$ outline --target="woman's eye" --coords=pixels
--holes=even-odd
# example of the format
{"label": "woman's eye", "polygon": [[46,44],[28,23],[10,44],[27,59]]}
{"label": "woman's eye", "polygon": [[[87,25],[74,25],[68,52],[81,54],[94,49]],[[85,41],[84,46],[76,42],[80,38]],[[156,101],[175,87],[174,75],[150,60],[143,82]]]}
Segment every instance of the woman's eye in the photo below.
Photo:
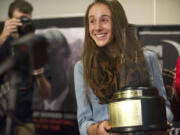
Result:
{"label": "woman's eye", "polygon": [[110,19],[108,18],[103,18],[102,17],[101,22],[105,23],[109,23],[110,21]]}
{"label": "woman's eye", "polygon": [[108,19],[102,19],[103,22],[108,22]]}
{"label": "woman's eye", "polygon": [[95,20],[89,20],[90,25],[91,24],[94,24],[95,22]]}

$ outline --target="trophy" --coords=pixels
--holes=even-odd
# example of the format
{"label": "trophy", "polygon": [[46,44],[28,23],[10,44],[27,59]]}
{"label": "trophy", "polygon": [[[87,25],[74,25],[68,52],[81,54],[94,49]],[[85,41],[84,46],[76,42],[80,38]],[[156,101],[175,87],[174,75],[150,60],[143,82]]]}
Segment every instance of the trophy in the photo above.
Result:
{"label": "trophy", "polygon": [[123,49],[122,54],[121,61],[121,69],[119,85],[118,90],[113,95],[109,102],[109,109],[110,123],[112,127],[108,132],[117,133],[125,133],[132,132],[160,130],[166,130],[167,128],[166,112],[164,99],[160,96],[158,96],[158,90],[152,86],[151,78],[149,72],[142,49],[141,48],[139,40],[137,40],[137,35],[132,27],[129,27],[126,34],[127,36],[126,44]]}
{"label": "trophy", "polygon": [[165,107],[165,103],[163,98],[159,96],[157,96],[156,91],[154,88],[148,87],[129,87],[115,93],[114,93],[113,97],[110,103],[109,102],[109,107],[110,121],[112,128],[110,132],[120,133],[131,132],[146,131],[159,130],[166,130],[167,128],[167,124]]}

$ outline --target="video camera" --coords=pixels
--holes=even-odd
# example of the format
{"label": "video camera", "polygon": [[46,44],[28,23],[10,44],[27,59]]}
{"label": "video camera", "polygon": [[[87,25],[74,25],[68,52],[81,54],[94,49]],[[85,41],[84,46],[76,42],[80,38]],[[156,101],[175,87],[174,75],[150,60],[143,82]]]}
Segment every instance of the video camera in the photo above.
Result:
{"label": "video camera", "polygon": [[52,52],[53,52],[53,50],[59,49],[63,52],[67,52],[68,55],[70,53],[68,47],[66,39],[62,33],[59,30],[51,28],[45,32],[40,34],[36,34],[32,33],[33,34],[28,34],[12,42],[11,56],[0,66],[0,75],[6,71],[11,68],[19,70],[23,70],[38,69],[42,67],[46,64],[47,64],[48,58],[48,54]]}
{"label": "video camera", "polygon": [[33,23],[31,19],[26,17],[27,16],[22,16],[21,18],[20,16],[20,21],[21,21],[23,25],[18,27],[18,32],[20,36],[21,37],[27,34],[32,33],[35,31],[35,25],[34,27]]}
{"label": "video camera", "polygon": [[46,38],[41,35],[29,34],[17,40],[12,43],[12,57],[14,61],[14,66],[16,69],[23,70],[29,70],[29,68],[32,69],[38,69],[44,66],[47,62],[48,53],[48,49],[49,43]]}
{"label": "video camera", "polygon": [[14,65],[15,64],[17,68],[21,70],[24,66],[27,70],[28,68],[28,67],[32,69],[38,69],[42,67],[46,64],[47,64],[48,58],[48,54],[54,50],[60,49],[63,54],[67,55],[70,53],[68,47],[66,38],[64,36],[59,30],[50,28],[50,29],[45,32],[37,34],[29,34],[22,37],[16,40],[12,43],[12,53],[14,61]]}

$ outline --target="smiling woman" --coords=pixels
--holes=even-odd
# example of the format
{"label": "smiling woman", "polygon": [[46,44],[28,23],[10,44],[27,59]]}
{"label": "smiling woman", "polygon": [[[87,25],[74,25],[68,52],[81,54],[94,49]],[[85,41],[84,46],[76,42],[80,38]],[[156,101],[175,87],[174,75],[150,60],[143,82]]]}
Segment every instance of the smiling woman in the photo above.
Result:
{"label": "smiling woman", "polygon": [[[129,27],[126,15],[123,8],[120,3],[116,0],[97,0],[88,7],[86,12],[85,19],[85,29],[84,50],[80,61],[75,64],[74,73],[75,90],[76,94],[77,102],[77,114],[79,129],[81,135],[119,135],[119,133],[112,134],[107,131],[112,128],[109,119],[108,101],[112,98],[113,94],[119,90],[121,91],[124,86],[152,86],[156,88],[161,96],[166,100],[167,119],[170,121],[172,120],[170,108],[169,103],[167,99],[162,79],[160,68],[155,54],[151,52],[143,52],[140,41],[138,40],[133,27]],[[146,135],[149,133],[141,133],[141,135]],[[126,64],[124,67],[124,61]]]}
{"label": "smiling woman", "polygon": [[111,41],[112,35],[112,25],[111,16],[111,12],[107,6],[103,4],[99,4],[95,5],[90,9],[88,17],[89,19],[89,29],[90,35],[95,42],[98,47],[102,47],[106,45]]}

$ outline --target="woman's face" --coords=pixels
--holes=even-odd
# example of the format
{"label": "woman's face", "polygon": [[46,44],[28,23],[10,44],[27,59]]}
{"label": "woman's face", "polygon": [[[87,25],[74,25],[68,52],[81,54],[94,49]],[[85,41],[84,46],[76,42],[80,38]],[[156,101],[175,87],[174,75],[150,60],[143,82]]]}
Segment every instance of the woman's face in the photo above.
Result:
{"label": "woman's face", "polygon": [[111,12],[108,7],[104,4],[99,3],[92,6],[89,11],[88,18],[89,28],[89,32],[91,37],[95,42],[98,47],[103,47],[107,45],[111,40],[112,36],[112,27]]}

